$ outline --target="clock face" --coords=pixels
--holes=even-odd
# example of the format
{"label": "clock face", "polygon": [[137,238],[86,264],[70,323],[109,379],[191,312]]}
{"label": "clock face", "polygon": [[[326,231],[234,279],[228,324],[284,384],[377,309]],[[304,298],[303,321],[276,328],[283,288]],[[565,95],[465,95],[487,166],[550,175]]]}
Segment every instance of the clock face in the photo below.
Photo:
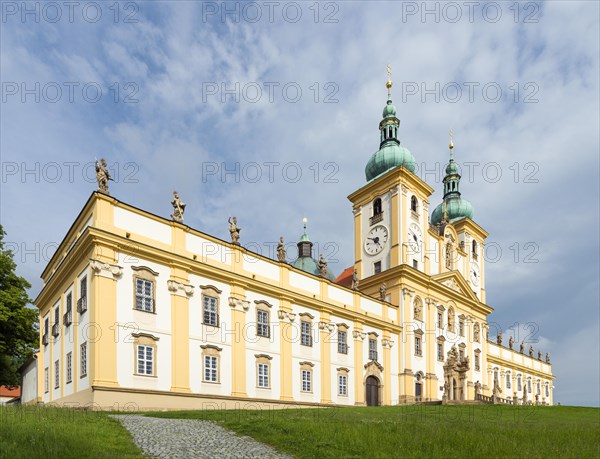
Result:
{"label": "clock face", "polygon": [[378,225],[371,229],[367,235],[364,245],[366,253],[369,255],[375,255],[381,252],[388,240],[388,231],[386,227],[382,225]]}
{"label": "clock face", "polygon": [[408,241],[410,248],[413,253],[418,253],[421,251],[422,243],[422,234],[420,229],[418,225],[412,223],[409,228],[408,232],[408,236],[409,240]]}
{"label": "clock face", "polygon": [[470,272],[470,278],[473,285],[478,286],[480,281],[480,271],[479,267],[477,263],[471,263]]}

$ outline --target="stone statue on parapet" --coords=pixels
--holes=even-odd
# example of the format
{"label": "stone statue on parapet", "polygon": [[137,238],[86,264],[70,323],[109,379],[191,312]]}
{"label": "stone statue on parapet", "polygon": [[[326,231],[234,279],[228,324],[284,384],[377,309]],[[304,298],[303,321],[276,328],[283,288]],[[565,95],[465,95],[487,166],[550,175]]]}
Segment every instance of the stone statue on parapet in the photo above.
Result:
{"label": "stone statue on parapet", "polygon": [[550,363],[550,355],[547,351],[545,358],[546,363]]}
{"label": "stone statue on parapet", "polygon": [[354,269],[352,277],[352,290],[358,290],[359,282],[357,271],[358,270]]}
{"label": "stone statue on parapet", "polygon": [[524,354],[524,343],[523,341],[520,345],[520,353],[523,354]]}
{"label": "stone statue on parapet", "polygon": [[175,221],[179,223],[183,223],[183,218],[186,204],[182,202],[176,190],[173,193],[173,199],[171,203],[174,209],[172,215],[171,213],[171,218]]}
{"label": "stone statue on parapet", "polygon": [[387,290],[386,284],[385,283],[381,285],[379,291],[380,296],[380,300],[384,301],[386,300]]}
{"label": "stone statue on parapet", "polygon": [[108,170],[106,161],[102,158],[100,161],[96,160],[95,166],[97,182],[98,182],[98,191],[105,194],[109,195],[108,182],[109,180],[113,180]]}
{"label": "stone statue on parapet", "polygon": [[328,269],[326,260],[324,258],[323,254],[320,254],[319,261],[318,260],[319,275],[323,277],[326,277],[328,273]]}
{"label": "stone statue on parapet", "polygon": [[286,253],[283,236],[280,236],[279,241],[277,247],[277,255],[278,261],[282,262],[286,262]]}
{"label": "stone statue on parapet", "polygon": [[509,342],[509,348],[512,350],[513,349],[514,341],[513,337],[511,336],[510,335]]}
{"label": "stone statue on parapet", "polygon": [[502,345],[502,334],[500,331],[497,335],[497,343],[498,345]]}
{"label": "stone statue on parapet", "polygon": [[534,356],[534,350],[533,346],[530,345],[529,352],[529,356],[532,357]]}
{"label": "stone statue on parapet", "polygon": [[229,217],[228,221],[230,225],[229,230],[232,242],[235,245],[240,245],[239,241],[241,228],[237,226],[237,219],[234,215],[233,217]]}

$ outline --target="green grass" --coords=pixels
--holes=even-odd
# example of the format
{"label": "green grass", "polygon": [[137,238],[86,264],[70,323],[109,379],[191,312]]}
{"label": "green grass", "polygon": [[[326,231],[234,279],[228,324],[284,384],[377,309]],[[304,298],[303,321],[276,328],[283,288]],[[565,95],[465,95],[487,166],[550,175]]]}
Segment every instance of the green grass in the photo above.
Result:
{"label": "green grass", "polygon": [[108,417],[106,413],[76,410],[65,408],[37,407],[0,407],[0,459],[37,458],[139,458],[143,457],[127,432],[118,421]]}
{"label": "green grass", "polygon": [[573,407],[534,407],[479,405],[466,406],[419,406],[397,407],[266,410],[152,412],[145,415],[166,418],[201,419],[213,420],[241,435],[247,435],[299,458],[369,458],[452,457],[569,458],[600,458],[600,409]]}

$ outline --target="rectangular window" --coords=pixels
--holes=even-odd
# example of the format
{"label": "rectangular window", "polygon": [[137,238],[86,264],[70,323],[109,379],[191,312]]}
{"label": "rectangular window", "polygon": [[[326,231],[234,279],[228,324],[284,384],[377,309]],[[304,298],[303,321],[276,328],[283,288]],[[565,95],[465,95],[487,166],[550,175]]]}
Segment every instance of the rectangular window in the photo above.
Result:
{"label": "rectangular window", "polygon": [[57,389],[59,388],[60,384],[60,365],[59,360],[56,360],[55,363],[54,367],[55,371],[55,384],[54,388]]}
{"label": "rectangular window", "polygon": [[461,320],[459,322],[459,332],[460,336],[464,336],[464,322],[465,321]]}
{"label": "rectangular window", "polygon": [[444,361],[443,350],[443,344],[438,342],[437,347],[438,361]]}
{"label": "rectangular window", "polygon": [[527,383],[528,393],[531,393],[532,391],[531,380],[528,380]]}
{"label": "rectangular window", "polygon": [[369,360],[371,360],[376,361],[378,357],[377,352],[377,340],[375,339],[369,339]]}
{"label": "rectangular window", "polygon": [[480,365],[479,354],[475,354],[475,360],[474,362],[475,370],[478,371],[480,370]]}
{"label": "rectangular window", "polygon": [[44,370],[44,389],[45,393],[48,393],[49,391],[49,369],[47,366]]}
{"label": "rectangular window", "polygon": [[66,327],[70,326],[72,322],[72,293],[69,293],[66,298],[66,310],[64,315],[63,322]]}
{"label": "rectangular window", "polygon": [[541,389],[539,381],[537,384],[537,395],[541,395]]}
{"label": "rectangular window", "polygon": [[415,339],[415,355],[420,356],[421,356],[421,338],[418,336],[416,336]]}
{"label": "rectangular window", "polygon": [[443,314],[442,312],[438,312],[437,319],[438,317],[437,324],[438,328],[443,328]]}
{"label": "rectangular window", "polygon": [[507,389],[511,389],[511,378],[510,374],[507,374],[506,377],[506,387]]}
{"label": "rectangular window", "polygon": [[77,302],[77,310],[80,314],[84,313],[87,309],[87,276],[84,276],[80,281],[80,287],[79,298]]}
{"label": "rectangular window", "polygon": [[462,350],[459,350],[459,362],[463,362],[464,360],[464,350],[460,349]]}
{"label": "rectangular window", "polygon": [[338,394],[341,396],[347,396],[347,376],[345,375],[339,375],[338,382]]}
{"label": "rectangular window", "polygon": [[148,375],[152,376],[154,374],[153,369],[154,358],[153,347],[149,346],[139,345],[137,347],[137,374],[142,375]]}
{"label": "rectangular window", "polygon": [[54,322],[52,326],[52,334],[55,338],[59,335],[60,325],[60,308],[57,306],[54,310]]}
{"label": "rectangular window", "polygon": [[204,356],[204,380],[207,382],[218,382],[218,377],[217,356]]}
{"label": "rectangular window", "polygon": [[257,336],[266,337],[270,337],[269,316],[268,311],[261,310],[257,310]]}
{"label": "rectangular window", "polygon": [[517,380],[517,390],[519,391],[523,390],[522,389],[521,377],[518,377]]}
{"label": "rectangular window", "polygon": [[381,272],[381,261],[378,261],[374,263],[374,274],[382,273]]}
{"label": "rectangular window", "polygon": [[258,366],[258,387],[263,388],[269,388],[269,367],[268,365],[263,363],[259,363]]}
{"label": "rectangular window", "polygon": [[306,346],[312,346],[312,344],[311,323],[306,321],[301,321],[301,345]]}
{"label": "rectangular window", "polygon": [[87,376],[87,342],[80,344],[80,377],[84,377]]}
{"label": "rectangular window", "polygon": [[302,392],[311,392],[312,388],[311,382],[311,378],[312,372],[309,370],[302,370]]}
{"label": "rectangular window", "polygon": [[547,384],[545,387],[545,396],[548,397],[549,397],[549,387]]}
{"label": "rectangular window", "polygon": [[203,296],[203,323],[207,325],[218,326],[218,302],[217,298],[208,296]]}
{"label": "rectangular window", "polygon": [[412,265],[413,263],[413,268],[418,269],[418,261],[414,259],[413,258]]}
{"label": "rectangular window", "polygon": [[338,331],[338,353],[343,354],[347,354],[348,350],[347,341],[347,333],[344,331]]}
{"label": "rectangular window", "polygon": [[67,384],[72,382],[72,352],[68,352],[66,356],[66,382]]}
{"label": "rectangular window", "polygon": [[154,312],[153,286],[154,282],[146,279],[136,278],[136,309],[139,310],[149,312]]}

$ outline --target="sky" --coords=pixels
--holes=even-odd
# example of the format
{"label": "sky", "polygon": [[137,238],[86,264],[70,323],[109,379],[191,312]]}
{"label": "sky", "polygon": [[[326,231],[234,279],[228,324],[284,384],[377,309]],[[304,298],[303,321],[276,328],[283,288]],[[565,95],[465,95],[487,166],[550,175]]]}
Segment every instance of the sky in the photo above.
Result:
{"label": "sky", "polygon": [[515,332],[534,341],[534,346],[552,354],[556,403],[600,406],[599,165],[599,3],[590,1],[504,2],[176,2],[1,2],[0,220],[20,273],[32,283],[30,297],[35,298],[42,287],[41,272],[96,185],[92,162],[105,157],[113,176],[110,194],[129,204],[168,218],[173,189],[187,205],[184,222],[192,227],[228,240],[227,217],[237,215],[242,245],[269,256],[280,234],[284,236],[292,255],[302,230],[302,217],[308,217],[308,233],[336,275],[353,263],[353,215],[347,196],[365,183],[364,166],[379,146],[378,124],[386,101],[386,65],[391,64],[393,100],[400,120],[399,139],[415,156],[418,175],[436,189],[430,200],[430,213],[441,200],[442,172],[448,159],[448,131],[454,129],[454,155],[462,171],[461,192],[474,206],[474,220],[490,233],[485,252],[487,303],[496,310],[488,319],[508,335]]}

